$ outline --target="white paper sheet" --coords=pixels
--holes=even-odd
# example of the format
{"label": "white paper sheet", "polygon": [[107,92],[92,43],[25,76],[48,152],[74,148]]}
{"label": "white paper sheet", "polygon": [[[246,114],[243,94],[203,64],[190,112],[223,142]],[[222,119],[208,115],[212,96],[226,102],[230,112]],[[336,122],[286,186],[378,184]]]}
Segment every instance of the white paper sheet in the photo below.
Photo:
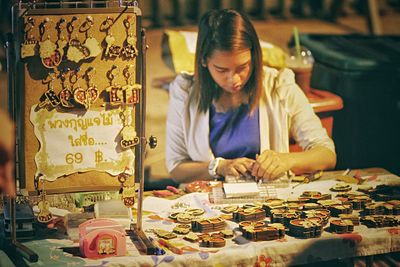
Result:
{"label": "white paper sheet", "polygon": [[209,201],[208,193],[191,193],[183,196],[177,199],[171,200],[155,197],[150,196],[145,198],[143,202],[143,210],[153,212],[159,215],[165,215],[173,212],[183,211],[187,208],[182,207],[177,209],[172,207],[177,203],[183,203],[187,206],[191,208],[201,208],[205,210],[206,216],[204,217],[211,216],[216,216],[218,213],[214,210],[211,209],[211,205]]}
{"label": "white paper sheet", "polygon": [[253,182],[248,182],[250,183],[224,183],[223,186],[225,193],[225,197],[228,198],[239,197],[254,196],[259,194],[260,192],[259,187],[258,189],[257,183]]}

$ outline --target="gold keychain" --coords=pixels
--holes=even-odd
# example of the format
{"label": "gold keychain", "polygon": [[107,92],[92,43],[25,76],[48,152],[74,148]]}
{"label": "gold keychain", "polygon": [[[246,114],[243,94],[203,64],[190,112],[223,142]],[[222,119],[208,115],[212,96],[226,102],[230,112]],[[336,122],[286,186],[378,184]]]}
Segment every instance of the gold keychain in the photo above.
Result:
{"label": "gold keychain", "polygon": [[114,36],[111,33],[107,34],[107,35],[105,39],[106,45],[105,54],[104,52],[105,57],[109,57],[110,55],[110,50],[113,45],[115,42],[116,41]]}
{"label": "gold keychain", "polygon": [[95,103],[99,96],[99,92],[97,88],[91,81],[95,73],[95,69],[93,67],[89,67],[86,72],[85,75],[86,81],[87,79],[87,83],[88,89],[87,87],[85,98],[86,96],[86,106],[85,104],[86,109],[90,108],[91,105]]}
{"label": "gold keychain", "polygon": [[122,198],[123,202],[126,207],[131,208],[134,206],[135,200],[135,187],[133,186],[126,186],[125,184],[129,176],[126,172],[124,172],[118,175],[118,180],[121,184],[120,194],[121,193],[122,194]]}
{"label": "gold keychain", "polygon": [[[141,86],[140,84],[132,84],[132,80],[135,75],[134,66],[135,65],[129,65],[124,69],[123,74],[126,80],[126,85],[125,85],[121,88],[123,93],[123,102],[126,104],[135,104],[139,103],[139,98]],[[130,70],[133,69],[132,71]]]}
{"label": "gold keychain", "polygon": [[[70,76],[71,88],[73,88],[73,95],[75,103],[86,108],[87,110],[87,101],[86,90],[79,85],[79,75],[78,73],[80,69],[78,68],[72,72]],[[76,88],[75,85],[75,84],[77,84]]]}
{"label": "gold keychain", "polygon": [[131,20],[132,18],[129,14],[128,16],[124,21],[124,25],[126,29],[127,39],[126,37],[125,44],[122,50],[122,54],[128,59],[133,59],[138,55],[138,51],[135,45],[136,45],[137,40],[136,35],[134,35],[131,31],[130,33],[131,24]]}
{"label": "gold keychain", "polygon": [[53,56],[57,48],[57,45],[51,41],[50,36],[47,36],[47,39],[44,41],[40,42],[40,50],[39,48],[40,57],[44,60]]}
{"label": "gold keychain", "polygon": [[[124,110],[120,112],[120,118],[123,124],[123,128],[121,131],[121,139],[120,143],[122,148],[125,149],[131,148],[139,143],[139,137],[137,137],[137,134],[133,125],[133,109],[127,108],[124,109]],[[130,112],[131,114],[127,113]]]}
{"label": "gold keychain", "polygon": [[61,62],[62,58],[61,59],[61,54],[57,49],[57,45],[53,42],[51,40],[49,35],[48,34],[46,40],[44,40],[43,41],[46,30],[46,26],[47,28],[50,21],[50,19],[49,18],[45,18],[45,20],[40,24],[39,28],[40,34],[40,38],[41,40],[39,44],[39,53],[41,60],[42,64],[47,68],[54,68],[58,66]]}
{"label": "gold keychain", "polygon": [[107,16],[106,20],[102,23],[101,31],[106,31],[106,36],[104,40],[106,44],[106,47],[104,52],[104,56],[107,58],[114,58],[120,55],[121,51],[121,46],[115,45],[116,40],[111,31],[111,29],[114,24],[114,18]]}
{"label": "gold keychain", "polygon": [[42,59],[50,57],[53,54],[57,47],[57,45],[52,42],[51,41],[49,36],[47,36],[46,40],[42,40],[44,39],[44,35],[46,31],[46,27],[49,22],[50,22],[49,18],[46,18],[39,26],[40,37],[39,50],[39,54]]}
{"label": "gold keychain", "polygon": [[68,42],[62,34],[63,26],[65,22],[65,19],[63,18],[62,17],[56,25],[56,28],[58,36],[58,40],[56,42],[57,46],[57,50],[59,51],[61,59],[64,55],[65,54],[65,50],[64,50],[68,43]]}
{"label": "gold keychain", "polygon": [[33,35],[29,35],[29,32],[34,28],[35,24],[35,20],[31,17],[30,16],[24,26],[25,38],[24,37],[25,40],[23,44],[21,44],[21,58],[25,58],[35,56],[36,52],[36,49],[38,41],[36,40],[35,39]]}
{"label": "gold keychain", "polygon": [[49,105],[53,107],[53,108],[58,106],[60,104],[60,100],[58,96],[55,92],[52,86],[52,83],[55,78],[55,74],[53,73],[51,74],[49,74],[48,78],[44,79],[42,82],[43,84],[47,84],[48,86],[48,88],[46,92],[42,95],[40,99],[40,103],[38,105],[39,108],[42,108]]}
{"label": "gold keychain", "polygon": [[89,30],[91,29],[94,24],[94,22],[93,17],[89,16],[87,16],[85,22],[80,26],[79,30],[80,32],[84,32],[86,38],[83,44],[84,47],[88,50],[88,54],[86,58],[90,58],[98,56],[101,52],[102,51],[99,43],[96,38],[95,38],[88,34]]}
{"label": "gold keychain", "polygon": [[71,70],[68,68],[64,70],[63,70],[60,75],[60,78],[62,86],[62,90],[60,91],[58,96],[59,96],[61,106],[65,108],[73,108],[74,106],[72,102],[73,98],[73,93],[71,89],[65,84],[66,78],[66,74]]}
{"label": "gold keychain", "polygon": [[42,182],[42,189],[40,192],[39,197],[40,201],[38,203],[39,213],[37,216],[37,218],[38,222],[43,223],[45,224],[50,222],[52,219],[52,214],[49,209],[50,208],[50,204],[46,199],[46,192],[44,186],[44,179],[40,179],[39,182]]}
{"label": "gold keychain", "polygon": [[85,53],[83,52],[82,45],[76,34],[75,38],[74,38],[69,41],[67,53],[67,59],[76,63],[78,63],[86,57]]}
{"label": "gold keychain", "polygon": [[75,15],[67,25],[67,30],[69,35],[69,39],[67,53],[67,59],[74,62],[78,63],[89,55],[88,49],[82,45],[81,41],[78,39],[78,35],[76,34],[73,38],[73,33],[75,28],[74,24],[78,19]]}
{"label": "gold keychain", "polygon": [[123,98],[121,97],[122,95],[122,90],[120,86],[116,83],[114,81],[115,77],[116,78],[118,67],[115,65],[113,65],[111,69],[107,72],[107,77],[110,81],[110,86],[106,88],[106,92],[108,92],[109,97],[109,101],[110,105],[115,106],[120,105],[122,102]]}

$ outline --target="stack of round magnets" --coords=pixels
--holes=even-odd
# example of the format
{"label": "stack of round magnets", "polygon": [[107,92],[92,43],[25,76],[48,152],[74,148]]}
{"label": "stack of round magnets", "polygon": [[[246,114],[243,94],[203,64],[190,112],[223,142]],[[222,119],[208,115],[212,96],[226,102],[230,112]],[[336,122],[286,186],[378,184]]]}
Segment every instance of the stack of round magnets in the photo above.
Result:
{"label": "stack of round magnets", "polygon": [[187,224],[178,224],[178,225],[174,227],[173,232],[179,234],[188,234],[190,232],[191,228],[191,226]]}
{"label": "stack of round magnets", "polygon": [[214,234],[208,235],[209,234],[204,234],[200,236],[199,237],[199,242],[201,247],[206,247],[215,248],[224,247],[226,243],[225,239],[219,235],[218,234]]}
{"label": "stack of round magnets", "polygon": [[311,238],[318,237],[321,235],[322,231],[322,219],[321,219],[317,217],[312,217],[314,218],[301,219],[297,219],[290,221],[289,230],[289,232],[292,236],[302,238]]}
{"label": "stack of round magnets", "polygon": [[352,209],[352,205],[342,205],[336,204],[338,205],[333,205],[328,207],[328,209],[331,213],[331,216],[336,217],[338,217],[340,213],[341,214],[351,214],[353,210]]}
{"label": "stack of round magnets", "polygon": [[350,220],[335,219],[330,222],[330,231],[335,233],[342,234],[346,233],[350,233],[354,231],[354,225],[352,221]]}
{"label": "stack of round magnets", "polygon": [[332,191],[339,192],[343,192],[350,191],[352,188],[352,186],[348,184],[344,183],[340,182],[342,183],[338,183],[333,187],[329,189]]}

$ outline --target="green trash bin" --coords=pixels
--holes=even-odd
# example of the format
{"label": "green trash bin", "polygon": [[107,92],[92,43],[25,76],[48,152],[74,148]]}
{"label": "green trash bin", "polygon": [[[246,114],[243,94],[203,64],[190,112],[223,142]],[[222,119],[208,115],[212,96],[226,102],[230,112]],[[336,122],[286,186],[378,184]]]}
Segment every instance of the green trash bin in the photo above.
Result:
{"label": "green trash bin", "polygon": [[344,106],[342,110],[335,113],[333,132],[333,138],[335,142],[338,158],[337,169],[354,168],[381,167],[400,175],[400,36],[375,36],[353,35],[330,35],[311,34],[299,36],[302,45],[310,49],[315,59],[310,86],[317,89],[328,90],[342,97]]}

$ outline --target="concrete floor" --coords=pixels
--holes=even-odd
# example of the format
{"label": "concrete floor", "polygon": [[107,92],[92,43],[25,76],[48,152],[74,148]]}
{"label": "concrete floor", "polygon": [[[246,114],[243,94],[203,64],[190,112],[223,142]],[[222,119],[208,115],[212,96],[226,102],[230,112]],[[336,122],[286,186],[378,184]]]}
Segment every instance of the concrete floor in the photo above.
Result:
{"label": "concrete floor", "polygon": [[[147,97],[146,132],[147,136],[153,135],[158,138],[158,147],[153,150],[148,149],[145,161],[145,166],[149,167],[150,173],[150,180],[154,181],[168,177],[168,174],[165,167],[165,123],[168,104],[168,93],[157,85],[158,78],[172,77],[176,74],[166,66],[161,57],[161,42],[163,33],[166,28],[177,30],[187,30],[196,31],[196,26],[192,24],[187,26],[177,27],[170,27],[154,29],[149,28],[147,31],[147,40],[150,47],[147,54]],[[301,33],[316,33],[335,34],[358,33],[368,33],[365,17],[351,15],[340,19],[335,23],[331,23],[324,21],[313,19],[295,19],[291,18],[284,20],[274,19],[269,16],[267,20],[261,21],[254,21],[255,27],[259,36],[262,40],[270,42],[287,51],[287,44],[292,35],[293,26],[297,26]],[[384,34],[400,34],[400,13],[391,11],[381,18]],[[6,74],[4,68],[0,73],[0,108],[5,109],[7,103],[6,82]],[[150,21],[145,19],[143,23],[145,27],[151,25]],[[0,58],[4,58],[4,51],[0,50]]]}

